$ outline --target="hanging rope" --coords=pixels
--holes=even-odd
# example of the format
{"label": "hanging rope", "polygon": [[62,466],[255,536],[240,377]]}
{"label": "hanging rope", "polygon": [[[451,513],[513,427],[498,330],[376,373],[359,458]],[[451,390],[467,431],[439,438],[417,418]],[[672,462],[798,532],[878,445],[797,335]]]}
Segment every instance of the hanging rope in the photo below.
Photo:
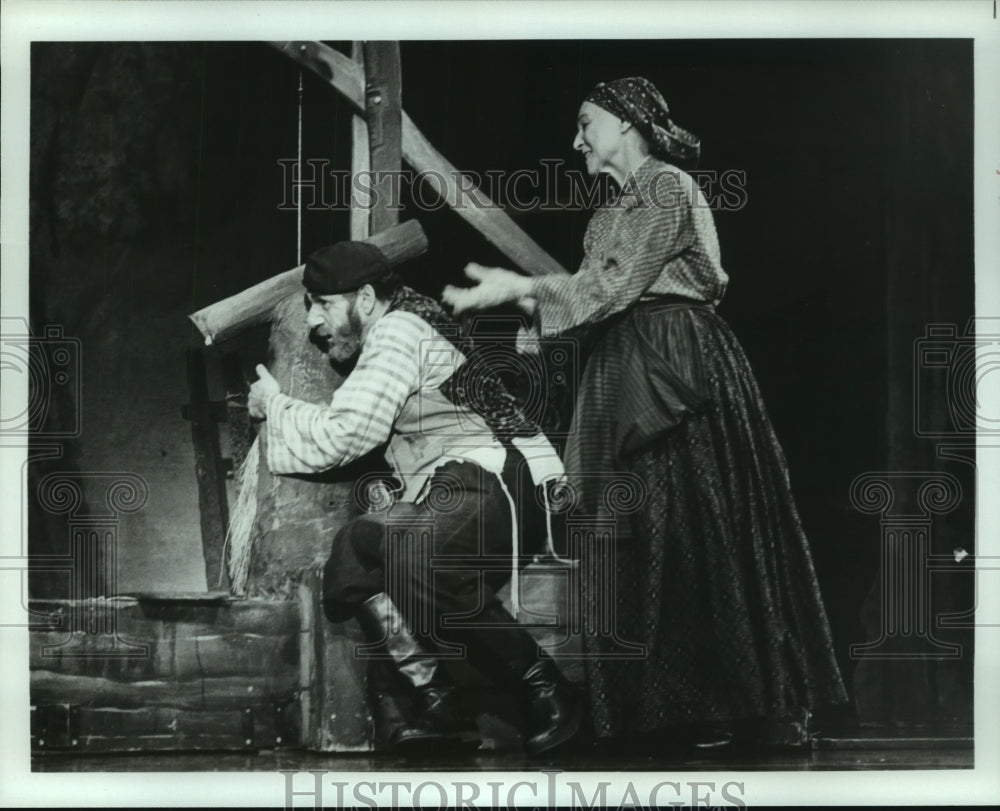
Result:
{"label": "hanging rope", "polygon": [[[303,171],[302,158],[303,109],[303,73],[300,68],[298,78],[298,122],[297,145],[298,174],[301,181]],[[302,196],[300,192],[297,208],[297,244],[296,265],[302,265]]]}

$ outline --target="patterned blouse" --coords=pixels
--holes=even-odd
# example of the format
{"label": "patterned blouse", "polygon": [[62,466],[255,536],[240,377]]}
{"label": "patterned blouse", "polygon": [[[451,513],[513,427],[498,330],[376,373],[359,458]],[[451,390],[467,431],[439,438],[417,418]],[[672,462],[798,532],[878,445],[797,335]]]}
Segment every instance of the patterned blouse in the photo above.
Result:
{"label": "patterned blouse", "polygon": [[603,321],[636,303],[671,294],[717,305],[724,293],[728,277],[721,267],[719,244],[710,209],[694,178],[679,169],[650,156],[628,177],[616,199],[595,212],[584,235],[584,255],[580,269],[571,276],[543,276],[532,279],[532,294],[537,300],[536,325],[542,336],[557,335],[571,328]]}

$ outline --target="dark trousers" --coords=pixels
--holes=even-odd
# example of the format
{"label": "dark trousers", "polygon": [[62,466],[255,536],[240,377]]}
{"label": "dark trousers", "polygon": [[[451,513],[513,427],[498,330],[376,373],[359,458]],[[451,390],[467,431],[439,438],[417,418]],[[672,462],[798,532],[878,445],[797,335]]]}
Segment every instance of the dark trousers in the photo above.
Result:
{"label": "dark trousers", "polygon": [[417,636],[436,646],[443,656],[466,656],[473,665],[491,677],[519,679],[537,658],[537,648],[532,638],[501,605],[496,593],[512,574],[512,520],[510,503],[496,476],[469,462],[448,462],[434,474],[427,497],[419,504],[399,503],[386,512],[361,516],[345,525],[336,535],[324,573],[324,608],[330,620],[341,621],[352,615],[358,605],[377,593],[386,592],[393,599]]}

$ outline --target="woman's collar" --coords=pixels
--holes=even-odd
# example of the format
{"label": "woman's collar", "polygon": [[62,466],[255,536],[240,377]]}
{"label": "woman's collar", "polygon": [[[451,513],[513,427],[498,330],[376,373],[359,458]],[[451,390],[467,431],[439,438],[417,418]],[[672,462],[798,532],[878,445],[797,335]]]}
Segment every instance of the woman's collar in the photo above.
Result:
{"label": "woman's collar", "polygon": [[665,164],[648,153],[641,163],[625,176],[624,181],[613,201],[622,208],[630,209],[636,206],[641,200],[643,191],[650,179]]}

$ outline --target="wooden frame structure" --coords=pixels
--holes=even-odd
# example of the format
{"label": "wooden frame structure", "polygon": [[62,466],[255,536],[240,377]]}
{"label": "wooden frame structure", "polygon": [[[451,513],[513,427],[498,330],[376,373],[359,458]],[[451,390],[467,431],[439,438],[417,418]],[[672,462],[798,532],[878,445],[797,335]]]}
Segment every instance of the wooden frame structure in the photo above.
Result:
{"label": "wooden frame structure", "polygon": [[[367,751],[375,744],[366,693],[367,662],[354,655],[363,638],[356,622],[328,622],[323,613],[317,553],[329,538],[309,521],[254,521],[262,536],[260,569],[281,581],[272,591],[270,581],[244,599],[231,596],[227,574],[225,540],[229,522],[227,483],[248,453],[256,453],[243,396],[246,385],[237,353],[224,341],[255,325],[272,323],[271,346],[296,347],[320,367],[323,361],[289,325],[305,328],[299,313],[302,269],[300,265],[191,315],[206,343],[188,354],[190,402],[182,411],[192,426],[208,592],[196,594],[150,593],[115,600],[117,637],[66,632],[64,619],[80,609],[70,600],[43,606],[53,625],[33,631],[31,671],[33,751],[209,750],[302,747],[317,751]],[[350,238],[373,241],[396,263],[427,250],[426,236],[417,220],[401,222],[378,178],[389,184],[403,163],[445,179],[440,194],[455,207],[461,175],[425,139],[401,108],[401,68],[398,42],[354,43],[350,57],[316,42],[271,43],[299,65],[320,75],[353,105],[352,170],[374,172],[375,188],[371,207],[350,210]],[[527,273],[565,272],[479,191],[470,195],[463,180],[460,214]],[[351,488],[292,479],[277,482],[263,469],[253,492],[272,518],[282,506],[295,503],[297,512],[337,514]],[[481,689],[483,737],[497,746],[516,745],[518,733],[495,708],[504,699]],[[297,357],[275,356],[273,369],[279,378],[294,366],[298,375],[325,386]],[[552,600],[548,574],[536,572],[529,580],[545,583],[531,591]],[[228,425],[228,443],[219,428]]]}
{"label": "wooden frame structure", "polygon": [[[401,260],[426,251],[422,231],[399,227],[399,210],[388,205],[392,175],[400,170],[404,161],[420,174],[440,180],[442,187],[434,189],[449,206],[522,270],[530,275],[565,274],[566,270],[530,238],[511,218],[471,182],[459,181],[461,174],[428,140],[401,107],[402,68],[398,41],[354,42],[350,57],[323,43],[312,41],[282,41],[267,43],[301,67],[319,76],[353,107],[352,132],[352,172],[371,172],[375,181],[368,208],[352,205],[350,216],[350,239],[369,239]],[[204,338],[206,346],[189,358],[191,402],[184,415],[191,420],[195,449],[203,542],[209,587],[225,584],[223,549],[229,513],[225,479],[242,460],[222,458],[218,434],[220,422],[242,424],[230,414],[239,398],[240,382],[221,372],[230,366],[217,344],[249,328],[270,321],[274,306],[290,293],[300,289],[302,269],[300,265],[189,316]],[[213,400],[210,391],[222,394]]]}

